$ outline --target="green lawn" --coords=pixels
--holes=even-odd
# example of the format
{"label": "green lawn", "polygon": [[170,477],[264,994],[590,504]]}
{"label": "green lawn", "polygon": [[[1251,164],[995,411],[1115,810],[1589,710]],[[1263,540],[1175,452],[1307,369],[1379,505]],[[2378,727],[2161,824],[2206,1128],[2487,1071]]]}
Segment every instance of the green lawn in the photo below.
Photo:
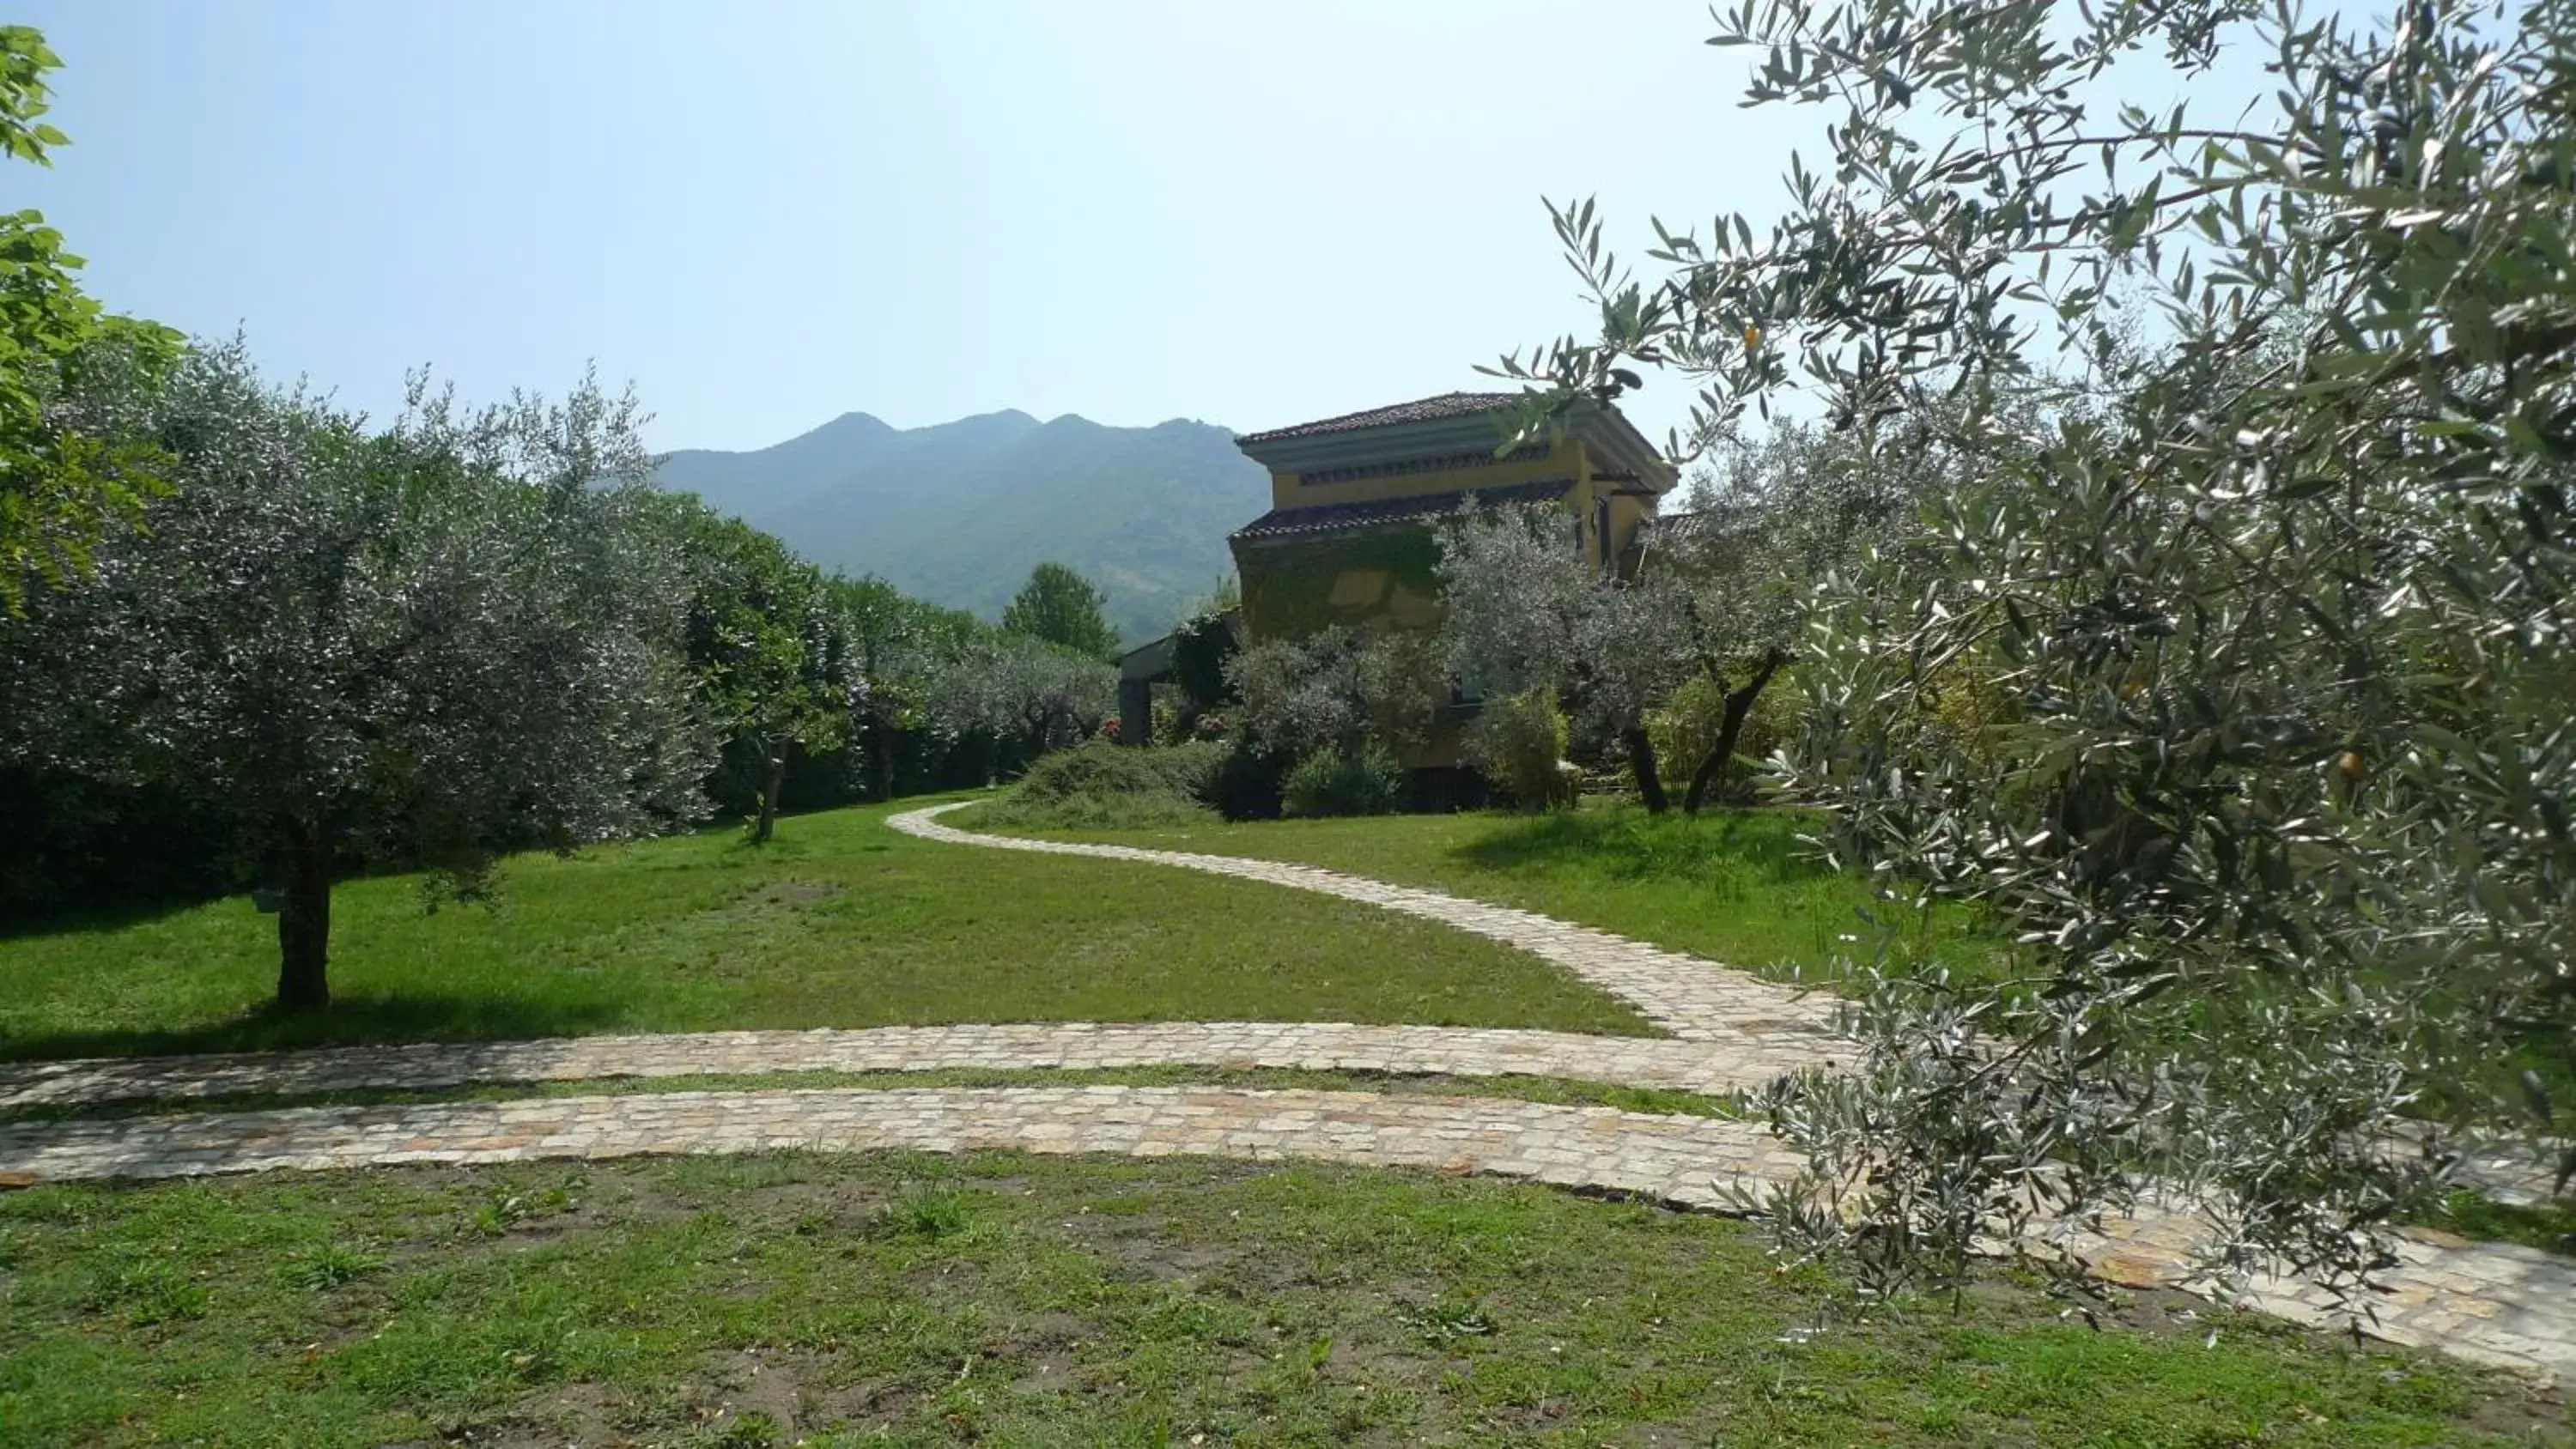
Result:
{"label": "green lawn", "polygon": [[1484,1180],[1298,1166],[980,1157],[963,1161],[789,1156],[239,1179],[142,1187],[56,1185],[0,1198],[0,1445],[654,1444],[1335,1445],[1425,1441],[1465,1444],[2365,1446],[2569,1443],[2563,1404],[2512,1382],[2155,1296],[2130,1301],[2102,1332],[2060,1318],[2052,1301],[1998,1280],[1980,1287],[1962,1313],[1922,1306],[1871,1326],[1818,1328],[1814,1285],[1773,1275],[1743,1224]]}
{"label": "green lawn", "polygon": [[0,1058],[236,1049],[357,1041],[518,1038],[567,1034],[987,1021],[1253,1019],[1530,1027],[1641,1034],[1650,1028],[1626,1006],[1530,956],[1467,934],[1332,898],[1157,868],[1048,858],[922,842],[884,828],[885,806],[792,817],[769,847],[752,849],[726,831],[596,851],[568,861],[538,854],[507,863],[497,908],[449,906],[426,915],[415,877],[350,882],[334,894],[333,1009],[316,1017],[274,1018],[275,924],[241,897],[118,921],[0,937]]}
{"label": "green lawn", "polygon": [[420,1088],[376,1087],[316,1091],[242,1091],[195,1097],[141,1097],[102,1103],[44,1104],[0,1108],[0,1125],[323,1107],[711,1092],[841,1089],[908,1090],[942,1087],[1196,1086],[1235,1090],[1305,1090],[1486,1098],[1577,1106],[1605,1106],[1636,1113],[1745,1118],[1759,1110],[1742,1097],[1539,1076],[1458,1077],[1432,1073],[1159,1064],[1116,1068],[942,1068],[913,1071],[846,1071],[825,1069],[759,1073],[565,1079]]}
{"label": "green lawn", "polygon": [[[1011,829],[1011,833],[1293,861],[1519,906],[1768,974],[1828,978],[1834,957],[1864,949],[1877,935],[1862,913],[1876,908],[1865,880],[1821,868],[1796,838],[1812,821],[1783,810],[1713,810],[1694,818],[1675,813],[1657,818],[1630,804],[1596,802],[1574,813],[1531,815],[1499,812],[1227,823],[1140,829],[1067,831]],[[2005,964],[1997,943],[1968,933],[1957,911],[1925,919],[1904,912],[1898,950],[1946,966],[1962,978],[1994,978]],[[977,809],[947,817],[962,828],[977,828]]]}

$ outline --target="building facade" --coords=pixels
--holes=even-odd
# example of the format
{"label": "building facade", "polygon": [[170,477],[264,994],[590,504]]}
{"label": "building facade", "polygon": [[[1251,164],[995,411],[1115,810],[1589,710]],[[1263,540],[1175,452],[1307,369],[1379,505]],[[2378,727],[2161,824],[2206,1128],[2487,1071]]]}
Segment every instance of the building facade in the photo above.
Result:
{"label": "building facade", "polygon": [[1439,621],[1434,526],[1471,504],[1544,504],[1566,516],[1568,545],[1599,569],[1631,568],[1641,528],[1677,481],[1676,471],[1615,408],[1586,400],[1543,421],[1522,444],[1512,445],[1531,401],[1524,394],[1459,392],[1239,437],[1236,445],[1272,475],[1272,508],[1229,538],[1241,585],[1244,634],[1252,641],[1304,635],[1336,623],[1358,627],[1430,628]]}

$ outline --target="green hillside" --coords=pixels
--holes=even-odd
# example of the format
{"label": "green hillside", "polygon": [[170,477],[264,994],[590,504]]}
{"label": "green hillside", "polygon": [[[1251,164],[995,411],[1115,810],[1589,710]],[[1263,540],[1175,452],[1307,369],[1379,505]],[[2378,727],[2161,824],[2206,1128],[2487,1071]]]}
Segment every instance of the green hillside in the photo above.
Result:
{"label": "green hillside", "polygon": [[1182,419],[1144,428],[1107,427],[1070,414],[1044,423],[1015,410],[917,429],[896,429],[865,413],[851,413],[788,442],[750,452],[682,451],[667,457],[657,480],[773,533],[822,566],[882,576],[905,591],[993,618],[1038,562],[1052,559],[1073,566],[1103,586],[1112,622],[1131,643],[1160,634],[1231,566],[1224,537],[1267,508],[1267,474],[1235,449],[1228,429]]}

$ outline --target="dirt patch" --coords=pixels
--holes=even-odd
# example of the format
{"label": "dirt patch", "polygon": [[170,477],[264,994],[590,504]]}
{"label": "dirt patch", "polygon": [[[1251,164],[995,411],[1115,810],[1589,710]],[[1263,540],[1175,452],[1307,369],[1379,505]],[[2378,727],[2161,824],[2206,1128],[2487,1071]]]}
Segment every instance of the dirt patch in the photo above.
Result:
{"label": "dirt patch", "polygon": [[[313,1305],[321,1351],[296,1365],[248,1365],[263,1394],[339,1372],[350,1341],[412,1314],[451,1314],[470,1352],[613,1336],[616,1352],[564,1352],[555,1371],[603,1381],[500,1380],[474,1392],[470,1421],[421,1446],[740,1446],[884,1431],[918,1441],[1066,1442],[1161,1426],[1175,1444],[1260,1438],[1353,1445],[1530,1437],[1684,1445],[1779,1411],[1851,1428],[1875,1396],[1936,1396],[1980,1433],[2142,1424],[2135,1383],[2059,1393],[2072,1346],[2033,1284],[1999,1275],[1974,1287],[1955,1319],[1946,1301],[1810,1333],[1818,1305],[1770,1275],[1740,1226],[1477,1180],[1204,1160],[1170,1163],[976,1156],[953,1160],[783,1155],[350,1173],[321,1210],[283,1200],[268,1211],[313,1211],[386,1262]],[[2240,1417],[2289,1443],[2328,1444],[2347,1413],[2556,1442],[2568,1419],[2561,1393],[2461,1375],[2406,1354],[2352,1359],[2345,1341],[2144,1288],[2089,1303],[2102,1334],[2161,1341],[2158,1389],[2186,1419],[2231,1389],[2228,1372],[2197,1376],[2207,1336],[2255,1377]],[[98,1252],[81,1224],[27,1221],[73,1252]],[[50,1315],[85,1332],[121,1331],[75,1303]],[[190,1329],[162,1326],[152,1351],[191,1354]],[[2024,1397],[1985,1420],[1988,1377]],[[277,1296],[276,1265],[263,1260],[242,1282]],[[257,1196],[281,1189],[247,1180],[192,1190]],[[408,1292],[421,1274],[454,1274],[445,1293]],[[428,1411],[397,1388],[385,1407]],[[374,1194],[374,1215],[338,1216]]]}
{"label": "dirt patch", "polygon": [[451,1446],[473,1446],[477,1449],[611,1449],[632,1443],[632,1437],[621,1425],[628,1408],[618,1396],[601,1385],[577,1384],[559,1387],[520,1402],[505,1420],[458,1427],[435,1442]]}
{"label": "dirt patch", "polygon": [[747,1349],[712,1357],[708,1373],[715,1411],[708,1419],[709,1427],[719,1429],[730,1421],[765,1419],[786,1438],[804,1426],[808,1406],[800,1387],[804,1367],[798,1355]]}

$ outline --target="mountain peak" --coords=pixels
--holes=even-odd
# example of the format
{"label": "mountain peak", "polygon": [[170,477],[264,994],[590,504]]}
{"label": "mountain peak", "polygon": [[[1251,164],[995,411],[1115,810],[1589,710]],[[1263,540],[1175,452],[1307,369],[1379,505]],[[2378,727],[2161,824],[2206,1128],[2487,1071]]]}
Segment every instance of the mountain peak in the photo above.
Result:
{"label": "mountain peak", "polygon": [[898,429],[869,414],[853,411],[774,447],[744,452],[680,452],[667,457],[656,478],[663,487],[696,493],[709,506],[774,532],[801,555],[827,568],[878,574],[909,593],[994,617],[1041,560],[1064,561],[1103,585],[1112,622],[1131,643],[1162,633],[1230,562],[1226,536],[1269,506],[1270,475],[1235,448],[1226,432],[1176,419],[1150,427],[1117,427],[1065,412],[1043,422],[1019,409],[1004,409],[920,428]]}
{"label": "mountain peak", "polygon": [[848,442],[875,439],[899,431],[872,414],[861,411],[851,411],[776,446],[783,447],[814,441]]}
{"label": "mountain peak", "polygon": [[950,439],[1012,439],[1041,427],[1038,420],[1026,412],[1013,408],[971,415],[951,421],[904,431],[913,437]]}

